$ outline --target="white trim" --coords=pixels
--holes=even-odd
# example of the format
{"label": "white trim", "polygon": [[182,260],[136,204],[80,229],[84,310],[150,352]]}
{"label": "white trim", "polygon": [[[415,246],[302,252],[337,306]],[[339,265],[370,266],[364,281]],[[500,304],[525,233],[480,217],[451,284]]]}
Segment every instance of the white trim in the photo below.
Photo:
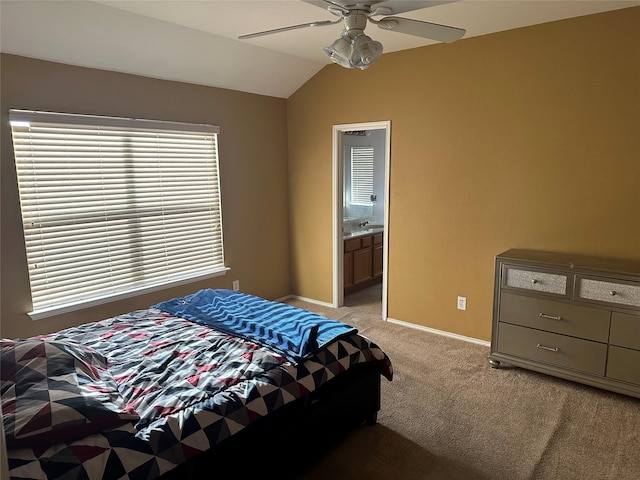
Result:
{"label": "white trim", "polygon": [[477,344],[488,347],[491,345],[489,341],[482,340],[453,333],[431,328],[398,320],[397,319],[387,318],[388,322],[419,330],[455,339]]}
{"label": "white trim", "polygon": [[343,147],[342,135],[343,131],[360,130],[385,130],[386,134],[385,141],[385,184],[384,207],[384,235],[382,293],[382,319],[387,320],[388,272],[389,232],[390,160],[391,121],[383,121],[333,125],[332,136],[332,189],[333,233],[333,305],[328,305],[336,309],[344,304],[343,265],[344,258],[342,224],[343,219],[342,192],[344,180],[343,175],[342,157]]}
{"label": "white trim", "polygon": [[[461,335],[449,332],[411,323],[387,317],[386,321],[399,325],[410,328],[438,335],[480,345],[490,348],[491,342]],[[314,304],[331,308],[335,308],[332,304],[296,295],[290,294],[273,301],[278,302],[284,302],[290,299],[295,299]]]}
{"label": "white trim", "polygon": [[390,225],[389,221],[390,209],[390,172],[391,150],[391,122],[387,121],[385,129],[386,133],[385,144],[385,170],[384,187],[385,191],[384,200],[384,214],[383,251],[383,274],[382,297],[382,318],[385,322],[388,318],[388,276],[389,268],[388,264],[389,254],[389,235]]}
{"label": "white trim", "polygon": [[290,294],[275,300],[275,302],[283,302],[289,299],[294,299],[317,305],[326,307],[331,308],[336,308],[330,303],[320,301],[300,296],[296,295]]}
{"label": "white trim", "polygon": [[342,188],[344,181],[344,173],[341,167],[342,152],[343,150],[342,133],[338,126],[334,124],[332,132],[332,144],[333,148],[332,157],[332,232],[333,236],[332,247],[332,257],[333,269],[332,280],[333,290],[332,307],[337,308],[343,304],[344,298],[343,275],[337,275],[344,268],[342,220],[343,216],[342,192]]}

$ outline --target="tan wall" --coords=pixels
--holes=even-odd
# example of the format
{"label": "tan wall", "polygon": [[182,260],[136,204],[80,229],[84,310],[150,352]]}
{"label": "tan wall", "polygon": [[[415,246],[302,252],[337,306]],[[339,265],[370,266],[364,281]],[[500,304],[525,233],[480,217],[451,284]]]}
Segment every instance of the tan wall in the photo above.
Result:
{"label": "tan wall", "polygon": [[[232,280],[239,279],[242,291],[273,299],[290,293],[289,270],[287,168],[286,100],[282,99],[70,66],[7,55],[1,55],[1,196],[1,307],[0,336],[21,337],[47,332],[148,306],[159,301],[187,294],[202,288],[231,288]],[[44,320],[32,321],[26,314],[30,307],[30,294],[8,117],[8,108],[17,108],[214,124],[220,127],[219,145],[226,262],[232,270],[224,276]]]}
{"label": "tan wall", "polygon": [[[640,260],[640,13],[640,7],[562,21],[385,55],[379,63],[362,72],[331,65],[323,69],[288,100],[291,249],[293,293],[331,303],[332,299],[331,192],[331,127],[336,124],[391,120],[391,173],[388,313],[391,318],[485,340],[491,336],[493,256],[509,248],[526,248]],[[468,297],[468,311],[456,310],[457,295]]]}

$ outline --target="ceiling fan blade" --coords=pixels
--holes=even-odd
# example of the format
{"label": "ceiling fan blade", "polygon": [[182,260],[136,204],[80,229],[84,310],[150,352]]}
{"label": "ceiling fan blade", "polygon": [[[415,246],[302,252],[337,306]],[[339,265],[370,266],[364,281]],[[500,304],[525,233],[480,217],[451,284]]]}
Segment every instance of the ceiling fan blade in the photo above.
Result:
{"label": "ceiling fan blade", "polygon": [[335,8],[341,10],[346,13],[350,8],[354,10],[357,6],[370,8],[371,12],[380,11],[379,15],[386,15],[397,14],[454,2],[460,0],[304,0],[305,2],[319,7],[325,9],[330,9]]}
{"label": "ceiling fan blade", "polygon": [[466,33],[465,29],[416,20],[399,17],[385,17],[380,20],[375,22],[380,28],[398,32],[422,37],[446,43],[451,43],[461,38]]}
{"label": "ceiling fan blade", "polygon": [[325,9],[331,11],[332,9],[341,11],[343,13],[348,13],[348,8],[342,5],[342,3],[349,3],[344,1],[340,2],[333,0],[304,0],[305,2],[310,3]]}
{"label": "ceiling fan blade", "polygon": [[269,30],[248,34],[242,35],[237,38],[242,39],[248,39],[282,32],[309,27],[314,27],[331,25],[339,22],[343,19],[340,18],[334,21],[328,20],[324,20],[318,21],[302,24],[290,26]]}
{"label": "ceiling fan blade", "polygon": [[372,1],[371,10],[373,13],[377,9],[388,12],[380,14],[386,14],[386,15],[402,13],[432,7],[443,4],[455,2],[460,0],[389,0],[385,1],[378,0]]}

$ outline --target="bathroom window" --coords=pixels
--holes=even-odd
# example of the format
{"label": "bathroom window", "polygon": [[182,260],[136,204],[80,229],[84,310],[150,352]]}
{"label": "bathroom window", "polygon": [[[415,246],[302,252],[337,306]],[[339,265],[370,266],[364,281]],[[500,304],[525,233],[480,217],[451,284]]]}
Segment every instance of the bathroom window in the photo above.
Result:
{"label": "bathroom window", "polygon": [[36,319],[88,306],[225,273],[218,165],[218,128],[213,126],[108,117],[11,110],[10,117],[33,306],[32,318]]}
{"label": "bathroom window", "polygon": [[351,204],[358,205],[369,206],[373,204],[374,196],[374,151],[373,147],[351,147],[351,153],[350,157],[351,167]]}

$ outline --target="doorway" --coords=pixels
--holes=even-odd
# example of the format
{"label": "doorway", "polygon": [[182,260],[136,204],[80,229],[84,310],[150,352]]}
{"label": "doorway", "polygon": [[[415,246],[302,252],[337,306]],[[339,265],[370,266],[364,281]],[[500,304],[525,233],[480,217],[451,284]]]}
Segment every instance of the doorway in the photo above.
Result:
{"label": "doorway", "polygon": [[350,124],[334,125],[332,138],[333,152],[332,180],[333,184],[332,192],[333,198],[333,306],[336,308],[344,305],[344,235],[343,228],[345,208],[344,203],[345,179],[344,157],[347,133],[358,132],[383,131],[383,144],[382,149],[384,157],[383,203],[383,253],[382,260],[383,268],[381,293],[382,319],[387,320],[388,268],[389,221],[389,186],[390,152],[391,122],[386,121]]}

